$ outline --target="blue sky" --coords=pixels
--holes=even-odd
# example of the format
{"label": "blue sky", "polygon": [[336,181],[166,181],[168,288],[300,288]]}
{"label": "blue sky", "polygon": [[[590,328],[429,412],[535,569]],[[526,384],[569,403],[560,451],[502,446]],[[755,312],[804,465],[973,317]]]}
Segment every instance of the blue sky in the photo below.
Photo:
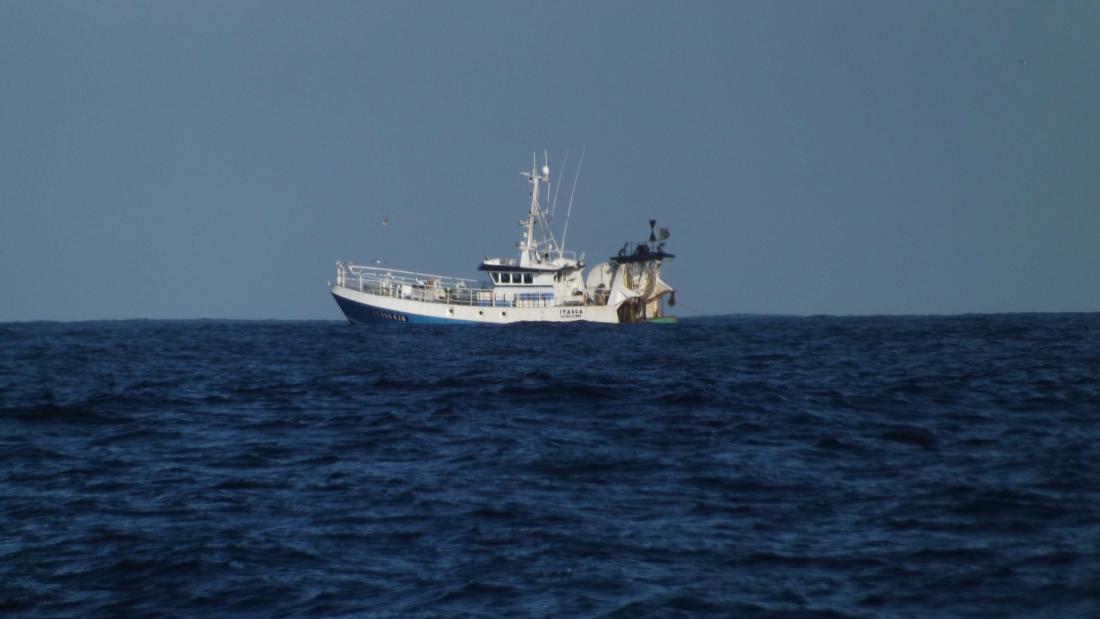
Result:
{"label": "blue sky", "polygon": [[528,194],[521,171],[535,150],[549,149],[555,175],[567,150],[572,161],[586,148],[568,241],[591,265],[629,241],[645,238],[651,216],[672,230],[668,248],[679,256],[665,268],[683,314],[763,313],[822,314],[1100,311],[1100,2],[826,2],[300,3],[242,2],[6,2],[0,8],[0,320],[147,318],[341,318],[325,287],[341,258],[469,277],[485,255],[512,255]]}

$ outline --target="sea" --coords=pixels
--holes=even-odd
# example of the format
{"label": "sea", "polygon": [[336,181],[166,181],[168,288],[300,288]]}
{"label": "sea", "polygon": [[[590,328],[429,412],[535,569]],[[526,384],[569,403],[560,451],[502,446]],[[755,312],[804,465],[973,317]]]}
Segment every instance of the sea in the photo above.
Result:
{"label": "sea", "polygon": [[260,321],[132,321],[0,323],[0,616],[28,617],[1100,617],[1100,314],[1008,314],[947,316],[833,317],[734,316],[686,318],[673,325],[526,324],[507,327]]}

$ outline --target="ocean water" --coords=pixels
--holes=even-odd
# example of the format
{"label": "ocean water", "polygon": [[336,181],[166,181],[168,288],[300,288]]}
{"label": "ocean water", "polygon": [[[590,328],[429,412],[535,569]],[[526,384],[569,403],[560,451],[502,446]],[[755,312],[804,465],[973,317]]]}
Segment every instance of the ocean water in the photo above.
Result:
{"label": "ocean water", "polygon": [[25,617],[344,617],[728,617],[1100,617],[1100,314],[931,317],[731,317],[688,319],[675,326],[522,325],[511,327],[350,326],[339,322],[146,321],[0,324],[0,614]]}

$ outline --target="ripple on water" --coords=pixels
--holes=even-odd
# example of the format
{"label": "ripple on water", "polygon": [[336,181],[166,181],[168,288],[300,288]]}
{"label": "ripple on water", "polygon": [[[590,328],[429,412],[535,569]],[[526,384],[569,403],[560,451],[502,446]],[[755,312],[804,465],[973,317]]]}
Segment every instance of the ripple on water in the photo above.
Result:
{"label": "ripple on water", "polygon": [[182,321],[0,324],[0,613],[32,617],[105,615],[388,616],[754,616],[841,617],[957,615],[1090,616],[1100,603],[1100,439],[1100,316],[1096,315],[1005,316],[832,318],[735,317],[691,319],[663,329],[568,325],[451,329],[317,323]]}

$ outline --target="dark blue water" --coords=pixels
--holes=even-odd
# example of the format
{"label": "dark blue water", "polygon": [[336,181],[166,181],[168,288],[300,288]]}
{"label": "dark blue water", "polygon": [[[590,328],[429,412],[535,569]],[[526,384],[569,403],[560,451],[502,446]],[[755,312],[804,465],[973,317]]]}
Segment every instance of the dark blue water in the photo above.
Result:
{"label": "dark blue water", "polygon": [[881,318],[723,318],[686,320],[675,326],[420,327],[404,324],[352,327],[341,323],[168,321],[0,324],[0,614],[34,617],[85,616],[759,616],[763,617],[1100,616],[1100,314]]}

